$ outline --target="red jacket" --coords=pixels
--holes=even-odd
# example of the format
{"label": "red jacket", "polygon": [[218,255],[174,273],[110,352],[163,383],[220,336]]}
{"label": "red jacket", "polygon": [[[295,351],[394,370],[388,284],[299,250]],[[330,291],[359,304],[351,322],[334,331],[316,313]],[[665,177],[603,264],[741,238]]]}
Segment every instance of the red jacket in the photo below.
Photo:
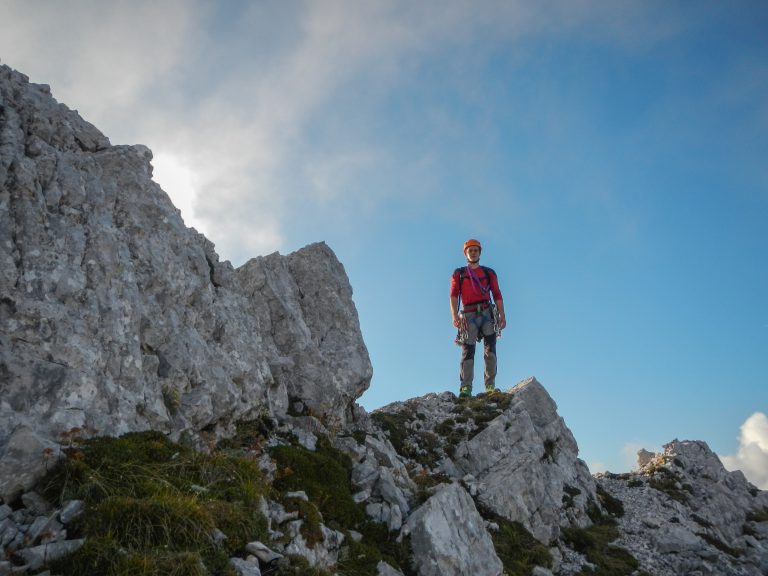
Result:
{"label": "red jacket", "polygon": [[[451,276],[450,297],[460,298],[463,306],[471,305],[477,302],[489,301],[492,293],[494,301],[498,301],[502,300],[502,295],[499,288],[497,275],[492,269],[485,267],[479,267],[474,269],[468,266],[463,268],[457,268]],[[460,287],[459,282],[463,272],[463,278]]]}

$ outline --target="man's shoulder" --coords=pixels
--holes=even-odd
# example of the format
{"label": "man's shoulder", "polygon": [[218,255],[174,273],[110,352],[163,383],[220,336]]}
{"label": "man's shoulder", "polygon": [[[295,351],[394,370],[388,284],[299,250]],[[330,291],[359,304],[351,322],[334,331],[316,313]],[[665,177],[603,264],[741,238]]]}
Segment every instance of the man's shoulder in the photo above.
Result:
{"label": "man's shoulder", "polygon": [[491,268],[486,266],[481,266],[481,267],[487,274],[491,274],[495,276],[497,276],[497,275],[494,269]]}

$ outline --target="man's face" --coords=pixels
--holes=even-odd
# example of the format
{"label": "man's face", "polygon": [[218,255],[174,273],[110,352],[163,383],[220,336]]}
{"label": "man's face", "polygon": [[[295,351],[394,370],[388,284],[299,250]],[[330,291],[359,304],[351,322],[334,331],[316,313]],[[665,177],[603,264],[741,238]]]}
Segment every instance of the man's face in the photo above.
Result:
{"label": "man's face", "polygon": [[467,259],[470,263],[475,263],[479,261],[480,257],[480,248],[472,246],[465,251],[465,255]]}

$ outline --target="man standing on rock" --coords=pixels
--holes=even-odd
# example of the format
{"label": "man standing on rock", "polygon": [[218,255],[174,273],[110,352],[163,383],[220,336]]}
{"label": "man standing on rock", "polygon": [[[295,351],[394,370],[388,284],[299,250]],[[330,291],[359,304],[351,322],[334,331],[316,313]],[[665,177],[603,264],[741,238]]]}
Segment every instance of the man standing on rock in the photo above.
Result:
{"label": "man standing on rock", "polygon": [[[490,268],[480,265],[481,244],[478,240],[470,239],[464,243],[464,252],[467,262],[466,267],[458,268],[452,273],[450,289],[450,302],[453,325],[460,331],[456,341],[462,348],[460,368],[460,398],[470,397],[472,393],[476,342],[482,339],[484,343],[485,385],[486,394],[495,390],[495,379],[497,370],[496,343],[497,337],[506,326],[503,302],[496,273]],[[459,301],[464,307],[459,311]]]}

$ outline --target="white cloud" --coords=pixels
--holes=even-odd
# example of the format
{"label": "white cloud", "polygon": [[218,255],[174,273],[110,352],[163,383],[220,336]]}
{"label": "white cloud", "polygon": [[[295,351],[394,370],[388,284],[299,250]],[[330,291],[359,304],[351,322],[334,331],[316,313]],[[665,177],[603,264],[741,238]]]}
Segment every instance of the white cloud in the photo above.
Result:
{"label": "white cloud", "polygon": [[171,196],[179,200],[185,220],[208,232],[222,256],[238,263],[249,256],[284,248],[286,229],[299,211],[312,210],[315,223],[329,219],[341,205],[359,206],[360,190],[365,188],[367,205],[407,198],[432,178],[430,169],[417,167],[407,174],[411,186],[380,186],[377,193],[371,183],[393,166],[408,172],[407,143],[380,153],[378,135],[361,129],[345,137],[331,130],[318,145],[307,145],[312,128],[353,88],[360,91],[365,105],[348,97],[339,124],[353,118],[357,105],[366,113],[377,108],[369,102],[384,97],[403,82],[417,81],[425,60],[446,58],[457,90],[476,91],[474,65],[484,57],[520,38],[521,34],[592,30],[606,39],[626,38],[627,21],[640,30],[638,10],[613,10],[591,2],[564,2],[545,9],[523,1],[396,2],[328,0],[324,2],[213,4],[192,0],[125,0],[21,1],[0,0],[0,52],[5,62],[31,76],[34,81],[51,83],[54,95],[101,129],[114,142],[148,144],[156,156],[159,178],[168,159],[185,170],[186,192],[177,176]]}
{"label": "white cloud", "polygon": [[600,461],[589,461],[587,463],[590,473],[594,474],[608,471],[608,466],[604,462]]}
{"label": "white cloud", "polygon": [[69,106],[82,111],[93,124],[116,124],[115,120],[128,112],[134,122],[142,100],[151,97],[151,91],[178,67],[186,51],[187,41],[194,25],[193,15],[200,12],[187,0],[168,0],[159,3],[151,0],[139,0],[103,2],[99,0],[79,0],[64,3],[53,0],[0,1],[0,49],[5,63],[29,75],[32,81],[53,84],[54,94]]}
{"label": "white cloud", "polygon": [[768,416],[761,412],[756,412],[747,419],[741,427],[738,452],[734,455],[719,456],[727,470],[741,470],[750,482],[762,490],[768,490]]}
{"label": "white cloud", "polygon": [[626,470],[637,469],[637,452],[645,447],[640,444],[635,442],[629,442],[622,446],[621,453],[621,460]]}

